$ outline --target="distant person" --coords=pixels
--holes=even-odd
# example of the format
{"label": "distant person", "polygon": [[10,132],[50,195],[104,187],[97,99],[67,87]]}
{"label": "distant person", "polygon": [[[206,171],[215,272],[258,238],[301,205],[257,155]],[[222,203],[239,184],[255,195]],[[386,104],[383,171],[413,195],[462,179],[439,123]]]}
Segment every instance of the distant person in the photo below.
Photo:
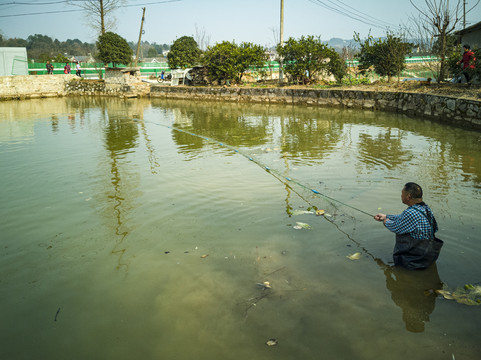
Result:
{"label": "distant person", "polygon": [[81,77],[81,70],[80,63],[81,62],[77,61],[76,66],[76,75],[79,77]]}
{"label": "distant person", "polygon": [[53,74],[53,66],[48,59],[46,64],[47,74],[53,75],[51,74]]}
{"label": "distant person", "polygon": [[421,187],[417,184],[410,182],[405,184],[401,194],[402,202],[409,207],[398,215],[392,215],[378,214],[374,216],[375,220],[383,222],[386,228],[396,234],[396,241],[393,253],[394,265],[403,267],[409,269],[424,269],[430,266],[438,258],[443,242],[435,237],[435,233],[438,229],[436,220],[430,208],[422,200],[423,193]]}
{"label": "distant person", "polygon": [[66,74],[70,74],[71,72],[71,68],[69,63],[67,62],[65,66],[64,67],[64,73]]}
{"label": "distant person", "polygon": [[475,62],[476,60],[475,55],[473,51],[471,51],[470,45],[466,44],[464,45],[463,46],[464,52],[461,59],[457,63],[458,65],[462,63],[462,65],[463,73],[466,79],[467,83],[469,83],[471,79],[471,75],[473,72],[475,68]]}
{"label": "distant person", "polygon": [[161,74],[161,80],[164,80],[165,78],[165,71],[162,71]]}

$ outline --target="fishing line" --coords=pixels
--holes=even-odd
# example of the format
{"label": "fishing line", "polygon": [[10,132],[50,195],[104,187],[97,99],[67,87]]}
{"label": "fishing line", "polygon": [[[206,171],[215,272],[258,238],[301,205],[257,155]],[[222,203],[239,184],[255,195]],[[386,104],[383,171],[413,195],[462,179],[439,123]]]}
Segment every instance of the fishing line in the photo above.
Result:
{"label": "fishing line", "polygon": [[[374,216],[367,212],[338,200],[309,187],[290,177],[285,176],[279,172],[263,164],[259,161],[248,154],[246,154],[231,146],[209,137],[193,133],[189,131],[158,123],[141,120],[142,122],[156,125],[193,136],[229,149],[243,156],[250,161],[251,161],[263,169],[291,190],[314,209],[317,210],[319,209],[291,186],[291,182],[311,192],[316,196],[324,197],[332,202],[335,202],[362,213],[372,218]],[[376,260],[375,256],[370,253],[369,251],[351,236],[340,228],[337,223],[325,216],[322,217],[333,225],[350,240],[354,243],[367,255],[373,259]],[[135,121],[140,121],[136,119],[132,119]]]}
{"label": "fishing line", "polygon": [[193,133],[189,131],[158,123],[145,121],[144,122],[164,127],[175,131],[184,133],[207,141],[229,149],[243,156],[263,169],[279,181],[288,187],[313,208],[317,210],[317,207],[296,191],[290,184],[294,184],[314,194],[315,196],[322,197],[331,201],[342,205],[371,217],[375,216],[363,210],[336,199],[317,190],[309,187],[291,177],[285,176],[278,171],[267,166],[248,154],[246,154],[239,150],[229,145],[209,137]]}

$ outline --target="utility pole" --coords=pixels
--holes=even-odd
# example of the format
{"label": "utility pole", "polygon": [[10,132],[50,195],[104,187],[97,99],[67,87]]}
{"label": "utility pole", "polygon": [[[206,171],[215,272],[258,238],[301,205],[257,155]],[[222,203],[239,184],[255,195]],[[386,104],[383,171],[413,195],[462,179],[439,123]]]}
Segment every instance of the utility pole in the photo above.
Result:
{"label": "utility pole", "polygon": [[[281,0],[280,3],[280,46],[282,46],[284,41],[283,39],[284,37],[284,0]],[[282,83],[283,81],[283,60],[281,57],[280,61],[279,74],[279,82]]]}
{"label": "utility pole", "polygon": [[466,27],[466,0],[464,0],[463,3],[463,29],[467,28]]}
{"label": "utility pole", "polygon": [[145,13],[146,7],[142,8],[143,12],[141,24],[140,30],[138,43],[136,51],[136,55],[134,67],[138,67],[137,66],[139,55],[139,51],[141,42],[141,38],[143,31],[143,25],[145,18]]}

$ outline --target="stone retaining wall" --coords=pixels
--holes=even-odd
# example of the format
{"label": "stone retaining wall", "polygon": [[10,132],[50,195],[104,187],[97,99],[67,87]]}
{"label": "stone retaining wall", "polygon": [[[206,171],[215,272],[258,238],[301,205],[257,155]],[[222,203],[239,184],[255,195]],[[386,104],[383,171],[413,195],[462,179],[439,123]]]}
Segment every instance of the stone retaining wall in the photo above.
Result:
{"label": "stone retaining wall", "polygon": [[240,88],[176,87],[153,85],[149,96],[156,97],[195,100],[208,100],[242,102],[252,102],[286,104],[294,104],[314,106],[330,106],[371,110],[376,110],[401,113],[415,117],[424,118],[481,130],[481,101],[463,99],[419,93],[379,91],[365,91],[326,89],[301,89],[279,88]]}
{"label": "stone retaining wall", "polygon": [[150,88],[149,84],[140,82],[141,83],[132,83],[128,84],[116,83],[108,83],[102,80],[82,80],[78,81],[70,81],[65,86],[66,95],[87,95],[92,96],[96,95],[105,96],[133,97],[148,96],[150,92]]}
{"label": "stone retaining wall", "polygon": [[40,75],[18,76],[0,76],[0,100],[37,98],[44,97],[54,97],[66,95],[65,88],[66,84],[75,79],[76,75]]}
{"label": "stone retaining wall", "polygon": [[94,96],[92,95],[130,97],[147,96],[161,98],[239,102],[251,102],[281,104],[294,104],[314,106],[339,107],[386,111],[406,114],[415,117],[424,118],[481,130],[481,101],[464,99],[420,93],[377,91],[368,90],[364,91],[331,89],[256,88],[220,87],[203,87],[165,86],[140,82],[134,82],[127,84],[110,84],[100,80],[85,80],[73,75],[31,75],[29,76],[12,76],[0,77],[0,100],[66,96],[72,95],[79,96]]}
{"label": "stone retaining wall", "polygon": [[131,97],[140,96],[146,96],[150,93],[150,88],[149,84],[141,82],[135,82],[127,84],[113,83],[108,83],[102,80],[86,80],[71,74],[61,74],[59,75],[40,75],[18,76],[10,76],[0,77],[0,100],[41,98],[46,97],[53,97],[75,95],[125,96]]}

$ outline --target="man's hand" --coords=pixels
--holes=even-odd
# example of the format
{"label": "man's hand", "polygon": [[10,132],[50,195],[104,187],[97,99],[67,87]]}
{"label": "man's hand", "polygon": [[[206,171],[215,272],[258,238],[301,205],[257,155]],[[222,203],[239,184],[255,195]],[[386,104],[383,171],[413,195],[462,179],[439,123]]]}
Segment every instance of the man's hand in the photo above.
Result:
{"label": "man's hand", "polygon": [[374,219],[377,221],[384,222],[386,219],[386,214],[385,214],[380,213],[376,215],[375,214]]}

